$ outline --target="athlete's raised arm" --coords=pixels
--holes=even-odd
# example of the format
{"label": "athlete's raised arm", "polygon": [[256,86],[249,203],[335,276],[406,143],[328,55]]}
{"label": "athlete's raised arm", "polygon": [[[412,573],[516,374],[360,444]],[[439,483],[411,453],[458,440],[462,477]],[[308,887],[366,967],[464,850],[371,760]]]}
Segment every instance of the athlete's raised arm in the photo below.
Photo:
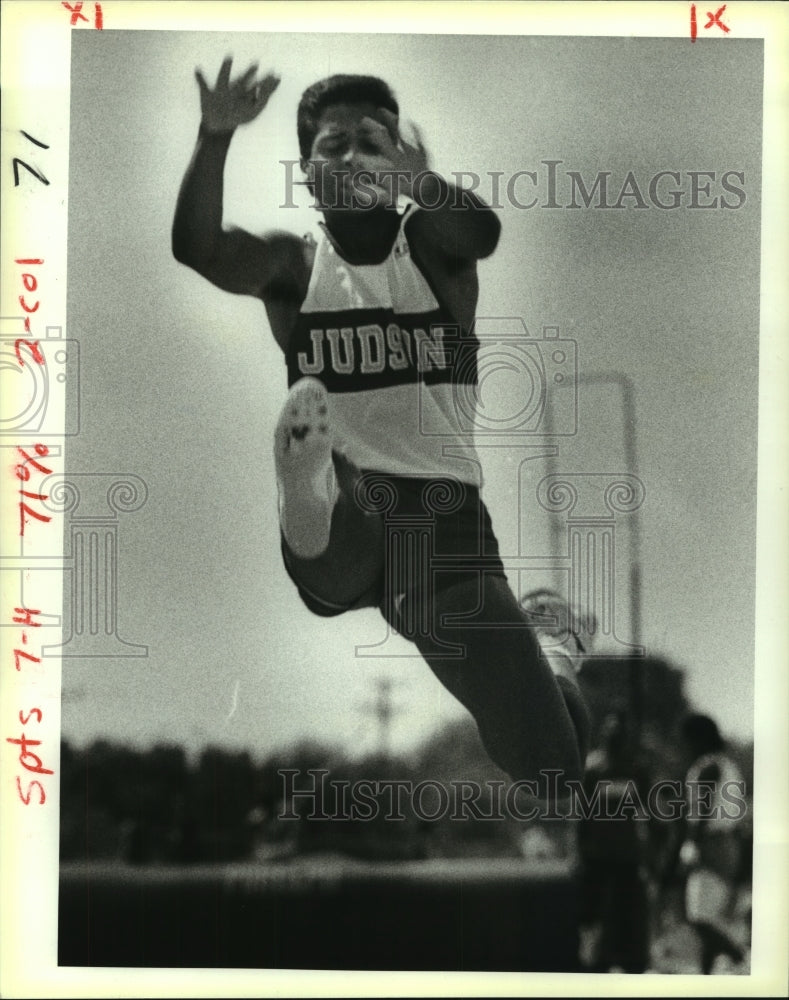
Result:
{"label": "athlete's raised arm", "polygon": [[213,89],[209,87],[200,71],[196,71],[201,103],[201,123],[195,151],[183,179],[176,207],[172,230],[172,251],[178,261],[190,267],[220,288],[230,292],[265,298],[268,288],[281,288],[290,282],[299,283],[302,279],[303,261],[301,241],[288,233],[272,233],[264,237],[255,236],[240,228],[223,228],[223,173],[229,146],[236,128],[257,118],[278,86],[280,79],[271,73],[259,79],[255,64],[233,82],[230,77],[233,60],[228,57],[223,62]]}
{"label": "athlete's raised arm", "polygon": [[416,214],[409,223],[410,237],[415,234],[449,258],[472,261],[490,256],[497,246],[501,225],[495,212],[473,193],[453,186],[429,168],[428,156],[419,132],[413,124],[414,140],[409,142],[401,133],[397,116],[382,107],[379,112],[386,125],[372,118],[364,119],[370,140],[379,155],[371,158],[371,164],[381,171],[393,170],[399,193],[408,197],[425,210]]}

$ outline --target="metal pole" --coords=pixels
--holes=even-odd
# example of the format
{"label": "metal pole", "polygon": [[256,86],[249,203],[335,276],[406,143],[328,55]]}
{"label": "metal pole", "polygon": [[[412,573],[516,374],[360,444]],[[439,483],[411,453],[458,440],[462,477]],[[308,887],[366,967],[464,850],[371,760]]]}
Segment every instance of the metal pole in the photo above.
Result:
{"label": "metal pole", "polygon": [[[584,385],[615,385],[620,389],[624,424],[624,442],[626,471],[638,477],[637,446],[637,428],[634,385],[629,376],[621,372],[602,373],[578,374],[575,382],[579,388]],[[631,563],[629,578],[630,600],[631,642],[636,646],[641,646],[642,620],[641,591],[641,525],[640,512],[636,510],[631,513],[630,525]],[[629,665],[630,698],[633,720],[635,745],[638,746],[643,716],[643,672],[638,659],[630,658]],[[553,553],[559,552],[560,534],[559,518],[552,514],[551,525],[551,545]],[[553,417],[549,393],[549,404],[546,408],[545,421],[546,436],[553,435]],[[549,474],[557,471],[555,454],[548,457]],[[562,386],[555,386],[553,391],[558,391]]]}

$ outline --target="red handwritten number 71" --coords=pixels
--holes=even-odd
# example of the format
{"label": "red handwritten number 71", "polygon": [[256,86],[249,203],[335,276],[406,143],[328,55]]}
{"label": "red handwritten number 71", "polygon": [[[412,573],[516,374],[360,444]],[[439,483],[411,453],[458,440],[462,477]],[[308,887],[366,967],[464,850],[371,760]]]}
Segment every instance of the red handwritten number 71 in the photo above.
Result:
{"label": "red handwritten number 71", "polygon": [[[62,0],[62,5],[71,12],[71,16],[70,25],[73,27],[81,20],[89,23],[88,19],[82,12],[83,4],[82,0],[79,0],[73,4]],[[102,8],[100,3],[94,3],[95,15],[94,23],[97,30],[102,30],[103,26],[103,15]]]}

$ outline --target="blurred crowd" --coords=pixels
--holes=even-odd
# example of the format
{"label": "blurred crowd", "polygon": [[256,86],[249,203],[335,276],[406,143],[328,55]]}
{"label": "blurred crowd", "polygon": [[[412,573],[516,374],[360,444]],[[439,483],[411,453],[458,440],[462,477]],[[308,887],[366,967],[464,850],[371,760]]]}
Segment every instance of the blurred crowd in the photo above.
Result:
{"label": "blurred crowd", "polygon": [[[431,821],[405,803],[403,821],[392,822],[385,813],[365,822],[336,818],[338,786],[356,781],[474,781],[487,788],[508,780],[488,760],[470,719],[449,726],[406,757],[382,751],[356,759],[341,749],[304,742],[256,762],[249,753],[209,747],[192,760],[178,745],[139,750],[102,741],[81,749],[64,743],[61,761],[61,861],[114,861],[125,866],[200,865],[232,862],[259,865],[288,865],[295,859],[343,856],[366,862],[498,858],[520,859],[537,870],[544,862],[563,863],[577,888],[579,968],[587,971],[745,973],[749,970],[751,861],[752,746],[724,740],[714,720],[691,709],[683,693],[683,672],[664,660],[646,658],[639,666],[640,710],[634,713],[627,680],[633,673],[620,661],[591,660],[580,674],[593,719],[584,790],[585,816],[527,821],[509,815],[495,822],[446,815]],[[283,769],[304,774],[324,768],[333,781],[320,799],[290,805],[301,818],[282,820],[286,799]]]}
{"label": "blurred crowd", "polygon": [[589,971],[716,973],[748,973],[750,934],[750,887],[752,840],[747,783],[741,766],[726,746],[714,721],[709,716],[693,713],[686,715],[679,726],[680,751],[686,770],[682,783],[668,781],[658,797],[649,793],[659,788],[641,756],[625,714],[615,712],[604,719],[599,746],[590,754],[586,774],[588,788],[603,787],[612,821],[593,817],[578,824],[581,883],[582,965]]}

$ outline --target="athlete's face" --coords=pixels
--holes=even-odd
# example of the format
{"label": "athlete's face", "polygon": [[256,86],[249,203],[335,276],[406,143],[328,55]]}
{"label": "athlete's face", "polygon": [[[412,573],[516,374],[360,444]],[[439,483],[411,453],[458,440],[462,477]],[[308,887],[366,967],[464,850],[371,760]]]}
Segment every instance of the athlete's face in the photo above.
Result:
{"label": "athlete's face", "polygon": [[342,209],[360,209],[390,205],[394,200],[391,193],[392,183],[382,185],[374,184],[371,179],[378,171],[385,170],[390,164],[381,136],[374,123],[388,127],[383,115],[373,103],[337,103],[329,106],[321,113],[309,160],[302,162],[302,168],[312,182],[317,206],[323,210]]}

